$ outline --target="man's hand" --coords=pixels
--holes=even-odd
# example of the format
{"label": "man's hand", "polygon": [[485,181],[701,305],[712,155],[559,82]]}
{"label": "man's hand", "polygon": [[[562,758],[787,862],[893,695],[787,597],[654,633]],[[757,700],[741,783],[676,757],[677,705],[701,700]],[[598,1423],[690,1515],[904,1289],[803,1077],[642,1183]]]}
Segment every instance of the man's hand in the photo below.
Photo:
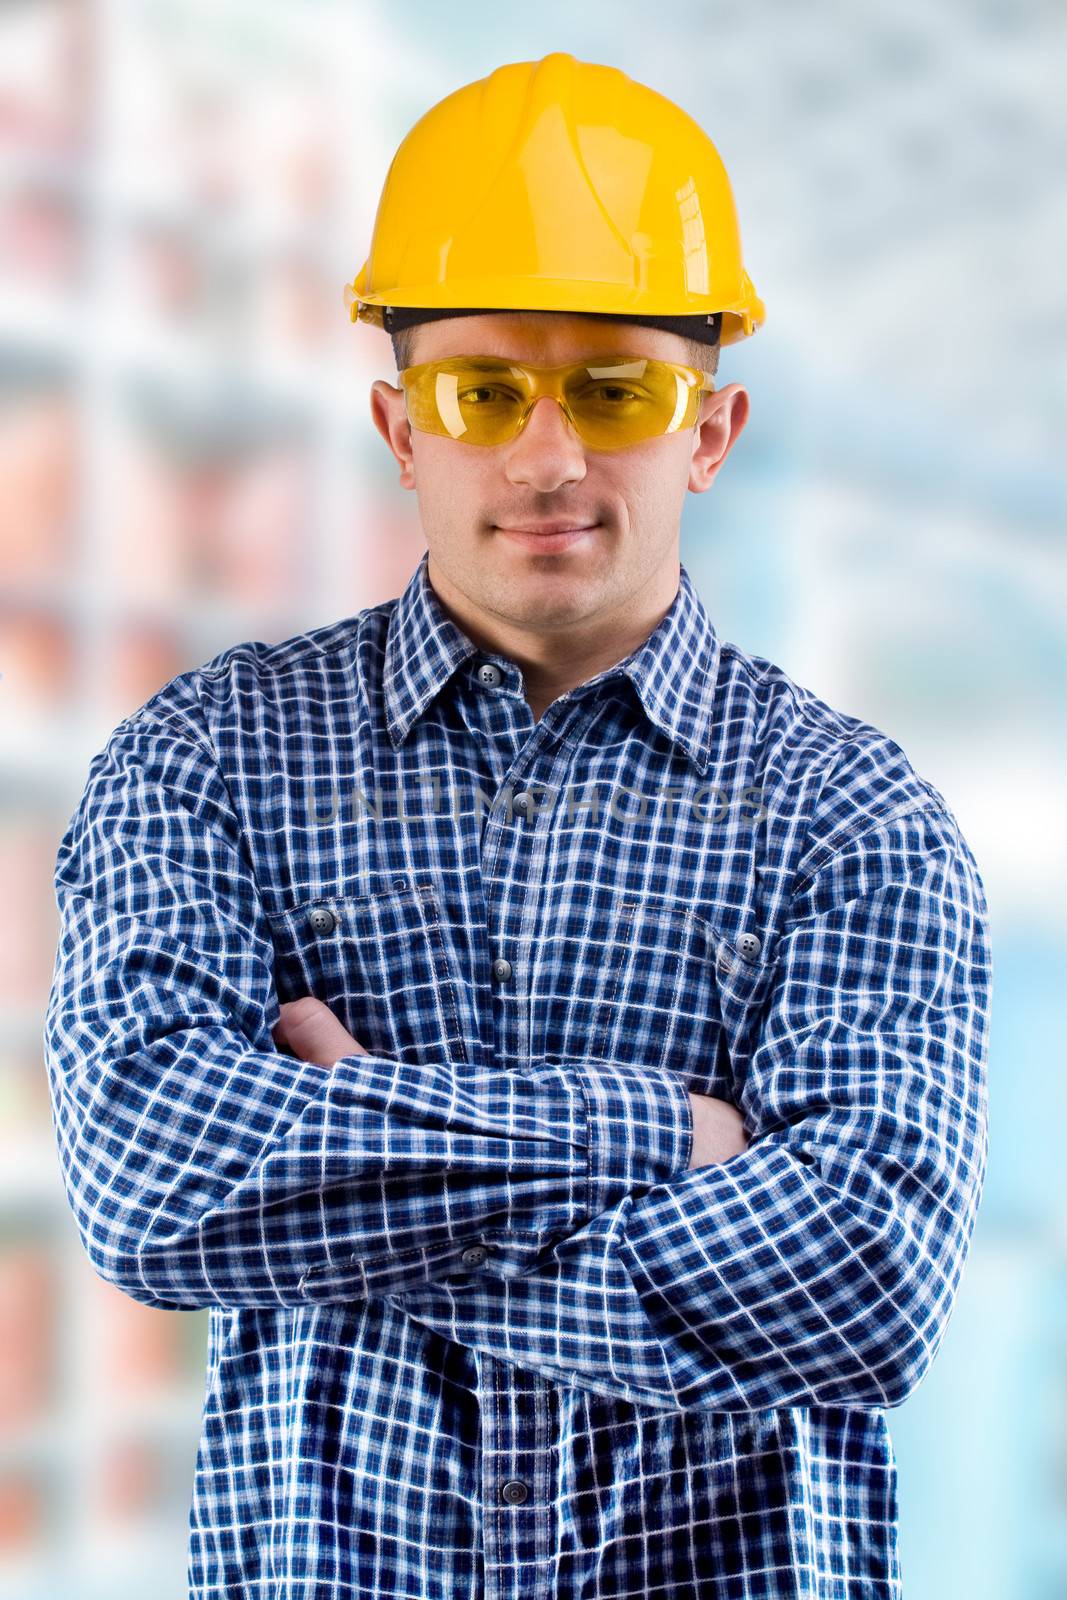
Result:
{"label": "man's hand", "polygon": [[354,1053],[367,1054],[366,1050],[345,1028],[324,1003],[312,996],[306,995],[294,1001],[281,1004],[279,1020],[271,1032],[277,1047],[299,1058],[332,1067],[340,1058]]}
{"label": "man's hand", "polygon": [[748,1143],[741,1115],[731,1103],[711,1096],[690,1092],[693,1120],[693,1144],[688,1171],[705,1164],[721,1163],[746,1150]]}

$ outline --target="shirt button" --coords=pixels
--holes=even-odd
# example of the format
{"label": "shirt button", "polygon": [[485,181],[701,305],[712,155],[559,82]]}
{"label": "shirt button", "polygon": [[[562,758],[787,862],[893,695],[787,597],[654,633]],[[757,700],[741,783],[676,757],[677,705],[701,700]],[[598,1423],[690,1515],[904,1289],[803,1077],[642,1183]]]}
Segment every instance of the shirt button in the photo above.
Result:
{"label": "shirt button", "polygon": [[488,1252],[484,1246],[476,1245],[464,1249],[461,1256],[464,1265],[474,1268],[482,1265],[486,1258]]}
{"label": "shirt button", "polygon": [[761,948],[761,941],[758,936],[749,933],[741,936],[738,942],[738,948],[740,952],[746,959],[753,960],[758,956]]}
{"label": "shirt button", "polygon": [[310,911],[307,920],[313,931],[318,934],[323,934],[331,932],[335,926],[337,920],[333,912],[324,907],[316,907]]}
{"label": "shirt button", "polygon": [[512,804],[513,811],[521,817],[525,818],[529,815],[534,803],[534,797],[529,791],[523,791],[514,796]]}
{"label": "shirt button", "polygon": [[503,681],[503,674],[500,668],[492,662],[484,662],[477,669],[477,677],[480,683],[487,687],[496,687]]}
{"label": "shirt button", "polygon": [[500,981],[507,981],[512,976],[512,966],[510,962],[504,958],[499,958],[493,961],[492,966],[493,976]]}
{"label": "shirt button", "polygon": [[509,1504],[520,1504],[526,1500],[529,1492],[527,1485],[518,1480],[509,1480],[501,1486],[501,1498]]}

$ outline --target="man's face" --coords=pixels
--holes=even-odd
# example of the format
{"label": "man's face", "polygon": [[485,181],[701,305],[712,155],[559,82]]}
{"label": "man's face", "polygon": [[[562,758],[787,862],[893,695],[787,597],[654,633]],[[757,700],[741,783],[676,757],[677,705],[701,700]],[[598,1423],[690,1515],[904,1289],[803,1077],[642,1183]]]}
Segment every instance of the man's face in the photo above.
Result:
{"label": "man's face", "polygon": [[[372,416],[401,465],[401,486],[415,489],[431,563],[479,610],[518,627],[544,631],[639,612],[651,590],[673,595],[677,580],[681,511],[685,492],[706,490],[747,418],[747,393],[737,384],[703,396],[696,427],[610,453],[588,450],[551,397],[538,399],[520,433],[508,443],[487,447],[424,433],[409,427],[401,388],[376,380],[372,387]],[[692,365],[688,346],[679,335],[634,324],[600,322],[577,314],[504,312],[444,319],[417,327],[411,364],[460,355],[491,355],[548,366],[605,355],[643,355]],[[585,530],[562,543],[513,534],[551,521]]]}

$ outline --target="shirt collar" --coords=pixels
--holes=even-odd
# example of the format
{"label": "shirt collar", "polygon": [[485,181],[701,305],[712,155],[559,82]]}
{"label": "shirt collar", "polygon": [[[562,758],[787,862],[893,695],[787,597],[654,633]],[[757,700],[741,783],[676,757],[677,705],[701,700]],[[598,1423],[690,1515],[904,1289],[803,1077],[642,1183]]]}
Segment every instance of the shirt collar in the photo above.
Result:
{"label": "shirt collar", "polygon": [[[702,774],[710,758],[711,705],[722,646],[709,615],[684,565],[680,563],[679,587],[669,609],[642,644],[627,657],[571,691],[582,695],[613,676],[628,676],[650,721],[679,746]],[[391,614],[385,652],[384,690],[388,730],[395,748],[402,743],[414,723],[463,662],[473,655],[504,662],[504,658],[482,649],[452,620],[428,578],[428,555],[425,551]]]}

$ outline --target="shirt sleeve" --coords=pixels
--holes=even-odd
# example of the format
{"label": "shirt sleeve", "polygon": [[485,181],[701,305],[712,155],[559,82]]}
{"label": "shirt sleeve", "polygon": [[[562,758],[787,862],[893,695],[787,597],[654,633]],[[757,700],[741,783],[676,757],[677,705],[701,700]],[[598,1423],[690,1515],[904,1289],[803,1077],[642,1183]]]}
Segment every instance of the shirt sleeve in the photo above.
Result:
{"label": "shirt sleeve", "polygon": [[953,1306],[979,1206],[987,1159],[986,1059],[991,971],[987,905],[974,860],[947,808],[925,804],[869,827],[797,882],[775,977],[740,1098],[749,1148],[723,1163],[701,1166],[622,1199],[560,1241],[525,1276],[497,1276],[491,1259],[465,1283],[437,1284],[395,1296],[394,1303],[447,1337],[565,1383],[653,1407],[748,1410],[796,1405],[895,1406],[912,1394],[937,1352]]}
{"label": "shirt sleeve", "polygon": [[685,1170],[693,1138],[689,1100],[671,1074],[612,1076],[612,1111],[594,1068],[545,1063],[522,1073],[439,1061],[402,1064],[375,1054],[351,1054],[329,1068],[277,1051],[270,1032],[279,1015],[270,931],[244,837],[205,725],[187,705],[162,711],[155,697],[118,727],[91,763],[84,792],[59,846],[54,881],[61,928],[44,1025],[44,1048],[62,1178],[84,1248],[98,1273],[137,1300],[161,1308],[264,1307],[361,1298],[371,1283],[416,1283],[457,1268],[467,1247],[491,1234],[503,1260],[518,1268],[538,1258],[547,1237],[573,1229],[632,1190]]}

